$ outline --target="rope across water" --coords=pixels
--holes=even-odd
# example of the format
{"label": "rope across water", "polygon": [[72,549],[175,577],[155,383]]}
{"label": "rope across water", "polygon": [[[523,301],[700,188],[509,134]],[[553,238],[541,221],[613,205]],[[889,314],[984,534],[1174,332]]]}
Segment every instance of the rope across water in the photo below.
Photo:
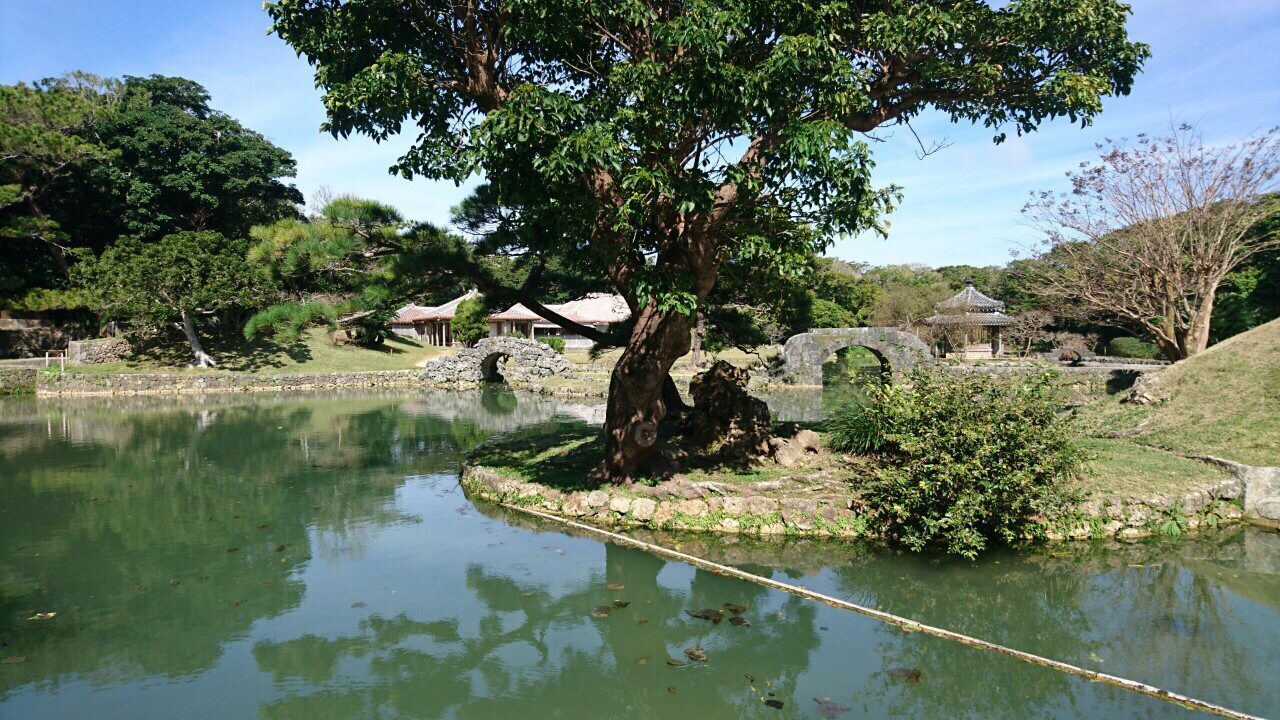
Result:
{"label": "rope across water", "polygon": [[677,560],[714,573],[743,580],[823,603],[836,608],[853,611],[888,624],[1014,657],[1027,662],[1125,689],[1189,708],[1239,720],[1265,720],[1260,717],[1129,679],[1092,670],[930,625],[813,591],[803,587],[782,582],[600,528],[529,508],[501,502],[502,507],[602,537],[618,544],[637,548],[664,557]]}

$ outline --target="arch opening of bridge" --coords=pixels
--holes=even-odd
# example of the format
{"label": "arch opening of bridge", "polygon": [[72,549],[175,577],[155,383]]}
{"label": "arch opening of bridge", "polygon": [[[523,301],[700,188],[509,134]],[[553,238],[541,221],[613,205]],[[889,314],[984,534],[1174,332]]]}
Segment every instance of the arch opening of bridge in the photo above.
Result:
{"label": "arch opening of bridge", "polygon": [[498,351],[491,353],[482,359],[479,365],[482,381],[488,383],[504,383],[506,379],[503,372],[503,365],[511,357],[505,352]]}
{"label": "arch opening of bridge", "polygon": [[882,370],[890,377],[908,373],[920,363],[931,361],[933,356],[929,347],[916,335],[896,328],[873,327],[859,328],[821,329],[795,335],[788,339],[782,351],[784,379],[801,386],[823,386],[822,365],[830,355],[846,348],[856,346],[866,348],[881,361]]}

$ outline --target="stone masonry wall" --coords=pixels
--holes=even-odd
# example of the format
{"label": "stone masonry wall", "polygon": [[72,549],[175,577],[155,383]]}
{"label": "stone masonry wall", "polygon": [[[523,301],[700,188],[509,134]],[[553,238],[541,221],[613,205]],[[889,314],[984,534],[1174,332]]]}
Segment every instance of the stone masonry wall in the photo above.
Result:
{"label": "stone masonry wall", "polygon": [[67,349],[67,362],[74,365],[100,364],[120,361],[132,356],[132,350],[128,342],[122,338],[100,338],[96,339],[70,342]]}
{"label": "stone masonry wall", "polygon": [[37,368],[23,367],[0,367],[0,395],[7,395],[27,393],[36,392],[38,372]]}

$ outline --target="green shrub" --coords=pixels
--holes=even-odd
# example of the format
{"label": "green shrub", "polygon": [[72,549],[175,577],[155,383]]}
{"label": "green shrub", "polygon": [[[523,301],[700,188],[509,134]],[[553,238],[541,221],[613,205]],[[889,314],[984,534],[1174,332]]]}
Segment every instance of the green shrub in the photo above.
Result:
{"label": "green shrub", "polygon": [[835,302],[819,298],[813,300],[810,312],[810,328],[839,328],[852,327],[855,323],[855,319],[850,312]]}
{"label": "green shrub", "polygon": [[855,402],[847,404],[836,410],[826,424],[826,444],[832,449],[840,452],[859,453],[878,452],[885,448],[885,440],[874,414],[867,412],[863,404]]}
{"label": "green shrub", "polygon": [[1124,358],[1159,359],[1163,358],[1163,353],[1155,344],[1131,337],[1115,337],[1107,345],[1108,355]]}
{"label": "green shrub", "polygon": [[863,409],[842,411],[833,440],[849,448],[864,447],[885,453],[893,461],[870,480],[865,497],[889,539],[917,551],[931,546],[972,558],[993,543],[1015,544],[1024,538],[1036,516],[1047,513],[1067,498],[1063,482],[1079,470],[1083,455],[1071,442],[1066,422],[1058,416],[1064,398],[1051,373],[1028,379],[949,373],[937,368],[915,371],[905,384],[874,387]]}
{"label": "green shrub", "polygon": [[485,302],[481,297],[474,297],[463,301],[456,306],[455,314],[451,321],[451,328],[452,336],[469,348],[489,334],[488,314]]}
{"label": "green shrub", "polygon": [[559,353],[563,353],[565,346],[565,341],[562,337],[554,336],[545,336],[537,338],[538,342],[544,343],[550,347],[555,351]]}

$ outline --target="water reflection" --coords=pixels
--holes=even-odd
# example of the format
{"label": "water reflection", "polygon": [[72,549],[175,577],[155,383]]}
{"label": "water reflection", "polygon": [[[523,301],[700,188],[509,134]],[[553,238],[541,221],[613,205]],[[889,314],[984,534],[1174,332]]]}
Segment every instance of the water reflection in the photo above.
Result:
{"label": "water reflection", "polygon": [[[7,717],[619,717],[817,717],[821,708],[849,707],[840,717],[1176,717],[1185,710],[937,639],[899,632],[858,616],[586,538],[488,506],[472,507],[455,486],[459,453],[493,433],[592,420],[599,406],[490,392],[0,402],[0,658],[23,658],[0,666],[0,715]],[[997,556],[976,564],[892,553],[870,546],[792,540],[779,543],[655,535],[664,544],[1011,645],[1160,684],[1264,715],[1280,714],[1280,692],[1273,681],[1280,638],[1277,535],[1236,531],[1193,542],[1053,550],[1055,554]],[[742,603],[753,626],[714,625],[685,611]],[[688,646],[703,648],[709,662],[669,666]],[[590,618],[591,609],[618,599],[631,603],[602,619]],[[888,672],[891,668],[919,668],[918,683]],[[53,620],[27,621],[31,611],[57,611]]]}

